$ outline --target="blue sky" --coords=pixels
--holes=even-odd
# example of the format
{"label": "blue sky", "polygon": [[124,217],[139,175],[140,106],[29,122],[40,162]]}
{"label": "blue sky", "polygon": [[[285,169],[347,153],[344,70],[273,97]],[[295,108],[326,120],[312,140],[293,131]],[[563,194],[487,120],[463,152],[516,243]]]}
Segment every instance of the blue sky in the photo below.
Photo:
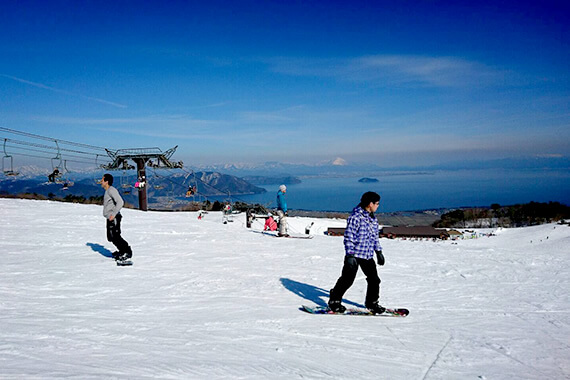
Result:
{"label": "blue sky", "polygon": [[176,157],[189,164],[238,162],[257,163],[270,160],[310,164],[341,157],[350,162],[371,162],[385,166],[433,164],[453,160],[488,159],[519,156],[570,156],[570,46],[568,6],[563,2],[502,2],[320,1],[167,1],[5,1],[0,1],[0,126],[65,140],[113,148],[158,147],[164,150],[179,145]]}

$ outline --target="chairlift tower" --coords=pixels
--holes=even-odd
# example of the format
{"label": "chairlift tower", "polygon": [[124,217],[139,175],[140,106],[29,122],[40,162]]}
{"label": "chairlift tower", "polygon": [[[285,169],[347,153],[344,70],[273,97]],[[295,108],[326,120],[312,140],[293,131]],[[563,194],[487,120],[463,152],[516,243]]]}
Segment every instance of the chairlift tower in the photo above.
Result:
{"label": "chairlift tower", "polygon": [[184,167],[182,161],[176,162],[169,161],[175,152],[178,146],[176,146],[164,152],[157,147],[151,148],[120,149],[116,151],[111,151],[106,149],[107,153],[112,160],[110,164],[101,166],[105,169],[112,170],[134,169],[134,166],[128,164],[129,159],[136,164],[138,182],[144,184],[138,187],[139,205],[139,209],[146,212],[148,209],[146,180],[146,165],[156,168],[175,169]]}

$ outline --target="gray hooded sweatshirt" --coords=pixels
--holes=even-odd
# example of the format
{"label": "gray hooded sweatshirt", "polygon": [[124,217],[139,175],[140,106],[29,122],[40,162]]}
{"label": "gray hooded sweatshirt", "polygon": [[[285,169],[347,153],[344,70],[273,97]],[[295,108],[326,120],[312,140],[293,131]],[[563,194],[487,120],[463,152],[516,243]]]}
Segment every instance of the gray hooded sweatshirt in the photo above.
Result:
{"label": "gray hooded sweatshirt", "polygon": [[112,215],[115,217],[120,211],[124,204],[124,202],[119,193],[117,189],[112,186],[110,186],[105,192],[103,200],[103,216],[107,219]]}

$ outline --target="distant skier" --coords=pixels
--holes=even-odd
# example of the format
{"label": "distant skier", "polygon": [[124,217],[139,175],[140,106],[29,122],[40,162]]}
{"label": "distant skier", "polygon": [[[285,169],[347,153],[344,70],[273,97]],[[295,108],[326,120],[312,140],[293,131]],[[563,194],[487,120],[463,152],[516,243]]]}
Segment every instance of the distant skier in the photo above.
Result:
{"label": "distant skier", "polygon": [[379,240],[379,224],[374,215],[378,208],[381,196],[374,192],[367,192],[362,195],[360,204],[354,208],[348,220],[344,236],[345,257],[342,273],[334,288],[330,290],[330,298],[328,304],[332,311],[341,313],[346,310],[341,301],[344,294],[353,285],[359,266],[366,276],[367,286],[365,305],[367,309],[376,314],[382,314],[386,309],[379,305],[380,281],[373,257],[375,252],[380,266],[385,265]]}
{"label": "distant skier", "polygon": [[107,219],[106,228],[108,241],[112,242],[117,248],[119,250],[113,253],[113,257],[117,260],[124,261],[130,259],[132,256],[132,251],[129,245],[121,236],[121,221],[122,217],[120,211],[124,204],[124,202],[116,188],[112,187],[114,179],[112,175],[107,173],[103,175],[101,185],[105,190],[103,201],[103,216]]}
{"label": "distant skier", "polygon": [[55,168],[52,173],[48,175],[48,181],[53,183],[54,182],[56,181],[57,180],[55,179],[60,177],[60,173],[58,169],[59,168]]}
{"label": "distant skier", "polygon": [[226,205],[225,203],[222,209],[222,218],[223,224],[227,224],[229,222],[234,221],[230,218],[232,214],[232,207],[230,203],[227,203]]}
{"label": "distant skier", "polygon": [[277,195],[277,213],[279,217],[279,231],[278,236],[285,237],[289,236],[287,232],[287,205],[285,196],[287,189],[283,183],[279,188]]}

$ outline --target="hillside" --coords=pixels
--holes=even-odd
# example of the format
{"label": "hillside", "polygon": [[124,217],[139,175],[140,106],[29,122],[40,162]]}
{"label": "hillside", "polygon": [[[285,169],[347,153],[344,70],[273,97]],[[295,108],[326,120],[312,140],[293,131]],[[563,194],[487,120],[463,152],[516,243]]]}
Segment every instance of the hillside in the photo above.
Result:
{"label": "hillside", "polygon": [[[118,268],[108,256],[114,248],[106,240],[101,206],[0,198],[0,358],[2,378],[145,378],[350,379],[561,379],[570,377],[570,298],[570,227],[553,224],[515,229],[479,230],[496,236],[452,242],[381,240],[387,264],[378,270],[382,281],[382,305],[408,307],[412,313],[405,319],[376,317],[316,316],[298,311],[300,304],[324,304],[341,270],[343,251],[342,238],[323,235],[327,227],[344,226],[345,220],[290,217],[291,232],[300,233],[313,221],[313,240],[280,239],[248,231],[243,214],[236,215],[233,223],[223,224],[221,214],[212,212],[199,221],[196,213],[167,213],[124,210],[123,234],[134,249],[134,266]],[[366,284],[361,272],[344,299],[345,304],[362,306]]]}
{"label": "hillside", "polygon": [[[150,207],[159,208],[172,208],[174,204],[183,205],[194,200],[204,201],[208,197],[235,195],[266,193],[265,189],[255,186],[245,180],[237,177],[216,172],[199,172],[191,174],[184,172],[161,173],[157,175],[149,170],[147,181],[147,191]],[[36,194],[51,198],[57,197],[63,198],[69,195],[76,196],[82,196],[86,198],[101,196],[103,191],[97,181],[104,173],[88,174],[77,173],[66,178],[72,186],[64,188],[63,183],[48,183],[46,176],[16,177],[3,177],[0,181],[0,193],[9,194],[21,194],[25,193]],[[139,204],[137,190],[133,187],[137,179],[134,171],[125,173],[119,172],[113,172],[115,179],[114,185],[122,194],[126,202],[135,205]],[[186,193],[191,186],[196,186],[197,190],[196,198],[186,198]]]}

